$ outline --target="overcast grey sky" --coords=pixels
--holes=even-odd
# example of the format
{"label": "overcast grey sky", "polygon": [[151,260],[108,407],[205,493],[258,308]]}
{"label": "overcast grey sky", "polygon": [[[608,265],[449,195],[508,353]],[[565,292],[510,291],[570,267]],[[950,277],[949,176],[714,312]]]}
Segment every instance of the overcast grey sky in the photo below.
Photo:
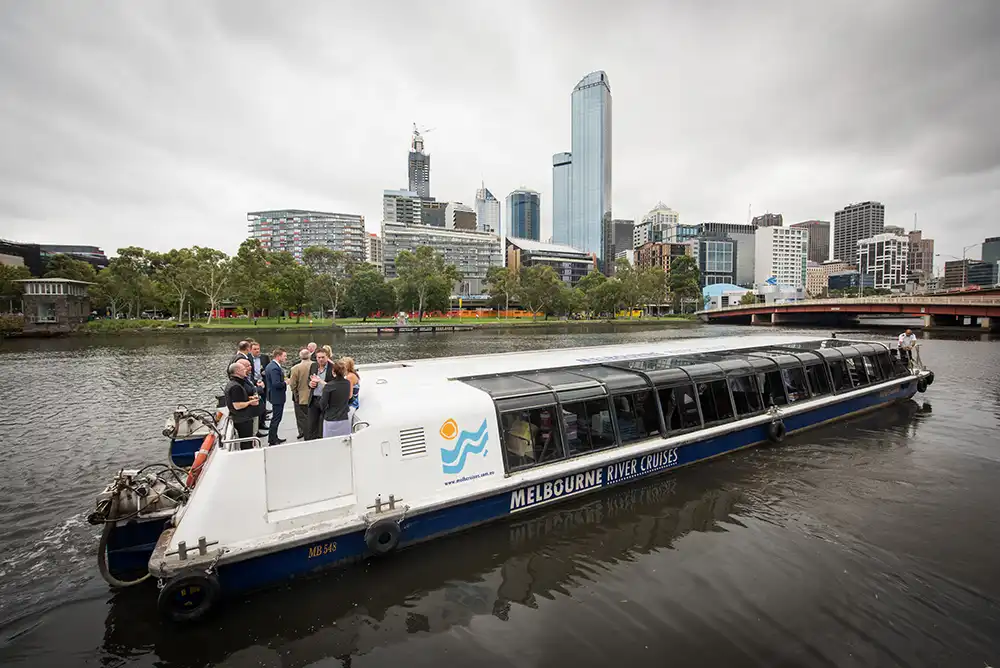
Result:
{"label": "overcast grey sky", "polygon": [[26,241],[97,244],[109,252],[133,244],[161,250],[199,243],[233,252],[246,234],[246,211],[288,207],[361,213],[371,231],[379,230],[382,189],[406,187],[406,157],[412,123],[435,128],[427,137],[433,197],[472,203],[481,178],[500,199],[521,184],[542,192],[543,237],[551,230],[551,154],[570,149],[570,92],[580,77],[597,68],[608,72],[613,96],[613,216],[638,218],[660,200],[679,211],[683,222],[747,220],[747,209],[783,212],[786,224],[812,218],[831,220],[837,207],[874,198],[886,204],[886,223],[912,227],[914,213],[941,253],[962,255],[962,247],[1000,233],[1000,5],[996,0],[815,2],[662,0],[315,2],[173,0],[169,2],[4,0],[0,8],[0,237]]}

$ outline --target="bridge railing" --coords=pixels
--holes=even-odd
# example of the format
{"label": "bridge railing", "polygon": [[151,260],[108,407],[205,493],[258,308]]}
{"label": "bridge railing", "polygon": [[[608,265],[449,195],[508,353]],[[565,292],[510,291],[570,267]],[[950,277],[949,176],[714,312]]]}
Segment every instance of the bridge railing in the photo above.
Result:
{"label": "bridge railing", "polygon": [[952,305],[984,305],[995,306],[1000,305],[1000,298],[991,297],[945,296],[924,297],[908,296],[895,297],[891,296],[871,296],[873,297],[800,300],[780,303],[740,305],[732,305],[716,309],[699,311],[698,314],[709,314],[729,311],[750,310],[764,310],[776,308],[802,306],[826,306],[876,304]]}

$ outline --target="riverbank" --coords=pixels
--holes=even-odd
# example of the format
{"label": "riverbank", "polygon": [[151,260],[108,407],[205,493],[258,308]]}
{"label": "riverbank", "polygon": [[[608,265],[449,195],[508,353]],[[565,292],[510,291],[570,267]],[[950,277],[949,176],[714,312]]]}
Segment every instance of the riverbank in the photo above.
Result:
{"label": "riverbank", "polygon": [[[78,337],[126,334],[223,334],[285,331],[290,330],[301,330],[321,332],[336,330],[347,332],[354,326],[373,327],[379,325],[392,325],[396,322],[391,318],[374,319],[351,318],[303,320],[297,323],[294,319],[261,318],[256,321],[244,318],[228,318],[210,322],[179,323],[161,320],[97,320],[89,322],[68,336]],[[635,318],[562,320],[558,319],[530,318],[488,319],[435,317],[409,321],[408,326],[431,325],[444,325],[459,326],[468,331],[481,329],[576,327],[588,325],[662,325],[694,322],[694,317],[685,315]],[[18,338],[43,338],[37,335],[17,333],[7,335]]]}

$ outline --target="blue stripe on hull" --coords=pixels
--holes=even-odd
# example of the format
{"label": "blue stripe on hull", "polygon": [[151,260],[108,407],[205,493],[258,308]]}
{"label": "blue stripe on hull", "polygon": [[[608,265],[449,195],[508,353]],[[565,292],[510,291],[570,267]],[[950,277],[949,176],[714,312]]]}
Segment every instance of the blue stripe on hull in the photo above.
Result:
{"label": "blue stripe on hull", "polygon": [[193,464],[195,456],[205,437],[199,437],[192,439],[184,439],[172,440],[170,446],[170,459],[175,466],[186,468]]}
{"label": "blue stripe on hull", "polygon": [[121,580],[131,580],[148,572],[148,563],[158,540],[165,527],[166,519],[146,521],[130,521],[122,526],[115,526],[109,534],[107,546],[107,566],[112,575]]}
{"label": "blue stripe on hull", "polygon": [[[510,515],[515,504],[515,496],[531,486],[539,499],[520,508],[526,510],[545,503],[558,501],[607,487],[626,483],[767,441],[767,426],[759,425],[705,440],[596,468],[590,482],[581,474],[566,475],[522,488],[416,516],[403,522],[400,546],[411,545]],[[362,530],[234,563],[219,566],[219,577],[223,590],[227,594],[259,588],[321,569],[352,562],[368,555]],[[892,388],[784,418],[788,432],[804,429],[882,405],[912,397],[916,391],[916,382],[911,380]],[[570,478],[583,478],[583,484],[572,492],[543,498],[543,494]]]}

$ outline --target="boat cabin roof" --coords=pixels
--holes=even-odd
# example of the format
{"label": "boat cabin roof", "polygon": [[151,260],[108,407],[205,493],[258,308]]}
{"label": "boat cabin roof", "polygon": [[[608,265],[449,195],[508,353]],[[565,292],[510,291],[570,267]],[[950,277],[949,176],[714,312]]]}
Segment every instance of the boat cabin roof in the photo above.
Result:
{"label": "boat cabin roof", "polygon": [[503,404],[548,402],[558,395],[560,401],[576,401],[667,385],[688,384],[818,364],[825,360],[832,362],[852,356],[888,351],[887,346],[835,339],[784,335],[753,335],[734,337],[713,337],[621,345],[534,351],[404,361],[360,367],[364,393],[370,397],[377,393],[398,411],[408,404],[416,412],[425,401],[444,402],[459,401],[470,392],[481,391]]}

